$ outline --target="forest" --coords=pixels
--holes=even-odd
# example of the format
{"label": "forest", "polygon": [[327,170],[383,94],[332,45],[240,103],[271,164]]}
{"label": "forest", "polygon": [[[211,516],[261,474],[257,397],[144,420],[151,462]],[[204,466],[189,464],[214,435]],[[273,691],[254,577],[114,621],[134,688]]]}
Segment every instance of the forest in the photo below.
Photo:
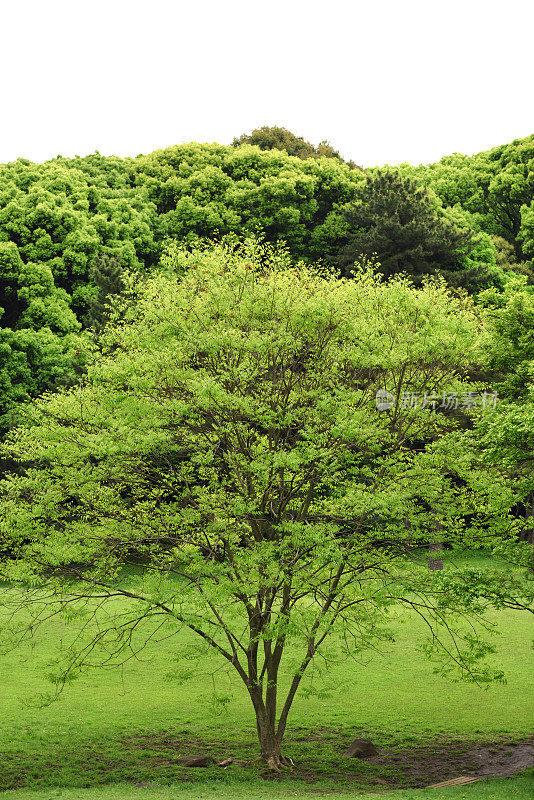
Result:
{"label": "forest", "polygon": [[[105,297],[121,290],[123,273],[149,275],[158,264],[170,241],[192,247],[206,240],[217,241],[259,234],[269,243],[282,242],[293,259],[308,263],[323,262],[347,274],[359,257],[374,258],[385,277],[401,271],[417,281],[428,275],[443,274],[451,287],[466,289],[475,299],[492,287],[502,302],[511,286],[532,286],[534,250],[533,164],[534,140],[532,136],[469,158],[456,154],[428,166],[365,171],[345,162],[330,146],[315,148],[281,129],[261,129],[254,135],[234,140],[234,146],[186,144],[130,159],[94,155],[72,159],[58,158],[41,165],[22,159],[0,167],[0,232],[1,384],[0,418],[3,431],[15,422],[21,403],[53,387],[71,383],[84,365],[86,333],[100,318]],[[497,303],[485,295],[477,301],[481,307]]]}
{"label": "forest", "polygon": [[[0,658],[11,667],[2,699],[14,744],[0,741],[9,757],[0,772],[0,790],[127,784],[125,798],[135,782],[216,781],[226,769],[228,790],[200,797],[263,797],[259,779],[319,783],[324,790],[394,788],[416,799],[419,787],[458,776],[453,763],[432,761],[432,743],[458,732],[466,740],[530,749],[527,664],[534,580],[534,134],[471,156],[455,153],[429,165],[397,164],[363,169],[325,141],[316,146],[283,128],[267,126],[235,138],[231,145],[187,143],[133,157],[92,155],[33,163],[23,158],[0,166]],[[349,693],[359,716],[358,731],[380,738],[392,761],[344,759],[339,748],[356,726],[338,691]],[[428,719],[419,706],[405,717],[382,710],[381,686],[422,702],[430,686],[434,694]],[[425,750],[426,773],[400,772],[392,752],[415,741]],[[129,669],[136,700],[134,714],[109,676]],[[34,699],[23,726],[13,702],[20,683]],[[521,769],[478,773],[460,749],[457,762],[474,778],[511,776]],[[18,656],[40,650],[45,681]],[[389,677],[382,672],[376,654],[398,646]],[[414,662],[432,661],[407,691]],[[518,777],[515,797],[528,797],[527,778]],[[87,754],[87,736],[99,751],[98,764]],[[205,760],[200,779],[186,759]],[[438,704],[450,684],[452,711]],[[114,707],[114,722],[105,721],[105,703]],[[499,650],[491,636],[499,633],[507,644]],[[70,722],[56,709],[69,702]],[[489,707],[474,692],[487,688]],[[202,719],[210,697],[214,715]],[[88,735],[72,745],[85,723]],[[362,673],[369,684],[354,692]]]}

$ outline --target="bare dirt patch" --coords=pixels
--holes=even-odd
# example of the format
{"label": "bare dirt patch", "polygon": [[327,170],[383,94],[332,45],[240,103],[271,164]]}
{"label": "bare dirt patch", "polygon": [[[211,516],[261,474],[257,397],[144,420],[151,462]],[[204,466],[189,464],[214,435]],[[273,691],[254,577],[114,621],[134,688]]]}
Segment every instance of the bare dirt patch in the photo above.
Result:
{"label": "bare dirt patch", "polygon": [[394,767],[394,773],[381,775],[381,780],[385,780],[390,786],[398,784],[401,774],[403,785],[416,788],[435,782],[450,780],[458,776],[468,776],[480,778],[499,777],[509,777],[526,770],[534,766],[534,736],[518,740],[505,740],[474,743],[470,742],[439,739],[421,746],[404,749],[393,748],[382,751],[379,755],[366,759],[367,764],[385,768],[386,774],[389,768]]}
{"label": "bare dirt patch", "polygon": [[[76,786],[85,787],[111,783],[129,782],[135,785],[163,785],[183,781],[201,783],[206,780],[230,780],[247,782],[261,776],[309,784],[309,789],[328,793],[348,786],[371,790],[426,786],[462,776],[480,778],[512,776],[534,766],[534,737],[520,739],[509,736],[475,741],[444,736],[420,741],[396,740],[392,734],[374,732],[371,739],[379,748],[379,755],[360,759],[342,755],[358,731],[317,728],[312,730],[300,728],[289,732],[283,753],[292,760],[294,767],[285,769],[277,776],[265,775],[265,764],[259,759],[257,741],[252,733],[242,738],[234,731],[222,736],[200,736],[192,731],[169,730],[152,733],[132,733],[123,737],[69,743],[68,747],[38,748],[5,752],[0,760],[0,790],[30,787]],[[199,755],[212,757],[215,762],[199,770],[188,768],[184,760]]]}
{"label": "bare dirt patch", "polygon": [[255,741],[242,742],[240,746],[230,741],[202,741],[196,737],[180,736],[169,734],[136,736],[123,740],[123,747],[145,750],[163,759],[176,764],[176,756],[194,755],[200,752],[211,753],[216,760],[230,756],[234,759],[230,771],[235,767],[254,772],[260,771],[266,778],[287,780],[292,778],[309,783],[328,782],[349,783],[378,788],[422,787],[461,776],[470,776],[475,778],[510,777],[534,766],[534,736],[519,739],[507,737],[485,741],[456,740],[445,736],[412,746],[394,746],[381,748],[378,736],[372,739],[379,748],[379,754],[365,759],[353,759],[342,756],[347,744],[346,732],[323,729],[312,732],[301,730],[287,740],[285,752],[294,760],[293,770],[284,770],[279,776],[265,773],[256,755]]}

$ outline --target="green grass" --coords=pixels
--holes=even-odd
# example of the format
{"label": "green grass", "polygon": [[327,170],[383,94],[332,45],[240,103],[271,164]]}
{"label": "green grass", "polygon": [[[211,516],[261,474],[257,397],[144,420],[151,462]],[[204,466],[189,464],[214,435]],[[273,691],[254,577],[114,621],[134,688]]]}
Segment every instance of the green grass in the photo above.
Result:
{"label": "green grass", "polygon": [[56,789],[45,791],[17,791],[0,793],[0,798],[7,800],[140,800],[210,800],[318,800],[332,798],[336,800],[355,800],[362,797],[371,800],[423,800],[434,798],[438,800],[531,800],[533,792],[533,780],[529,777],[487,781],[461,786],[436,789],[400,790],[383,793],[340,792],[332,793],[282,783],[240,786],[235,784],[205,783],[200,787],[192,785],[148,786],[140,787],[124,784],[80,790]]}
{"label": "green grass", "polygon": [[[122,670],[94,671],[67,688],[60,701],[47,708],[24,707],[19,700],[50,689],[41,671],[62,631],[52,623],[33,649],[20,649],[0,658],[0,788],[35,787],[39,792],[9,793],[10,800],[56,797],[113,800],[117,798],[225,797],[270,798],[321,796],[321,791],[336,791],[336,800],[356,794],[377,777],[402,784],[402,770],[395,776],[387,769],[340,757],[342,750],[355,736],[369,736],[381,747],[410,747],[437,738],[488,740],[523,736],[533,730],[534,709],[528,701],[534,694],[531,644],[534,628],[527,614],[503,610],[492,615],[502,635],[496,639],[497,651],[491,661],[503,665],[508,683],[491,685],[485,690],[475,685],[451,682],[436,674],[415,648],[423,629],[419,621],[406,615],[396,629],[396,641],[363,664],[350,661],[334,670],[332,677],[338,688],[329,696],[297,697],[290,719],[285,752],[313,772],[314,783],[305,786],[300,777],[285,785],[261,781],[251,704],[241,686],[222,672],[217,675],[217,691],[233,693],[228,707],[212,705],[214,661],[204,656],[197,665],[195,677],[185,685],[165,680],[180,644],[171,639],[150,648]],[[179,754],[207,749],[217,757],[233,756],[238,763],[224,773],[229,785],[221,782],[221,769],[187,770],[176,765],[177,745]],[[428,796],[481,798],[502,796],[486,793],[485,785],[475,784]],[[527,797],[524,779],[502,783],[508,793],[502,797]],[[118,783],[172,784],[183,780],[178,788],[132,788]],[[420,798],[425,794],[396,792],[394,798]],[[57,787],[98,787],[93,790],[60,791]]]}
{"label": "green grass", "polygon": [[[340,686],[330,697],[297,697],[290,720],[292,728],[322,726],[362,732],[379,730],[406,736],[434,735],[444,733],[471,736],[479,734],[524,733],[531,728],[534,718],[533,706],[524,700],[534,691],[534,674],[531,669],[533,625],[525,613],[502,611],[492,615],[502,633],[496,640],[497,650],[491,661],[504,665],[507,685],[492,684],[485,690],[473,684],[453,683],[433,673],[431,664],[417,652],[416,645],[423,630],[420,621],[408,617],[398,628],[395,644],[386,645],[384,655],[374,654],[365,665],[350,661],[336,668],[332,677]],[[23,708],[21,699],[51,689],[41,670],[54,651],[55,639],[61,634],[53,625],[34,650],[18,650],[1,657],[2,678],[0,686],[0,745],[22,746],[78,737],[85,739],[121,731],[165,730],[171,728],[217,732],[254,730],[250,702],[240,684],[232,679],[233,699],[223,711],[212,706],[213,682],[209,673],[213,663],[206,657],[198,664],[197,675],[187,683],[179,685],[165,678],[173,662],[178,643],[171,639],[146,651],[139,661],[132,661],[122,670],[94,671],[68,687],[59,702],[45,709]],[[229,691],[229,681],[225,672],[217,677],[218,691]]]}

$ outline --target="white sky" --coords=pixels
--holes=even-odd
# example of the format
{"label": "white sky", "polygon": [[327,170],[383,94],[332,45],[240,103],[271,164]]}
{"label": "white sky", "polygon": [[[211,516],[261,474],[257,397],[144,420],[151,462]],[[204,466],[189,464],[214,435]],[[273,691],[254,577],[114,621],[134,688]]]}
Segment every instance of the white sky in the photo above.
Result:
{"label": "white sky", "polygon": [[264,124],[284,126],[314,143],[326,138],[345,156],[365,166],[406,161],[431,162],[450,152],[476,152],[534,132],[534,2],[530,0],[345,0],[272,0],[257,2],[198,0],[175,2],[123,0],[17,0],[0,0],[1,49],[0,163],[22,156],[38,161],[52,157],[95,152],[132,155],[187,141],[230,143],[233,137]]}

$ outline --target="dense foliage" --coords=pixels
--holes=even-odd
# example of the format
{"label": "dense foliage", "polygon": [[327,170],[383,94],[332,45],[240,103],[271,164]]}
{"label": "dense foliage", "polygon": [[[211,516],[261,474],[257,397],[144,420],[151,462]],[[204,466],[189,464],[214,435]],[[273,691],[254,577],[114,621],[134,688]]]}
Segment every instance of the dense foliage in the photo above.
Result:
{"label": "dense foliage", "polygon": [[13,409],[27,398],[74,378],[73,357],[85,351],[81,329],[94,321],[95,304],[103,300],[96,276],[101,259],[111,259],[120,269],[147,273],[159,260],[166,239],[177,239],[191,244],[203,238],[238,237],[260,230],[271,240],[283,239],[296,257],[313,257],[322,251],[324,243],[335,237],[337,208],[353,199],[359,175],[334,159],[302,160],[278,151],[261,152],[258,148],[192,144],[179,146],[134,159],[105,158],[97,154],[83,158],[57,160],[39,165],[23,160],[0,167],[0,293],[1,321],[0,382],[0,428],[12,423]]}
{"label": "dense foliage", "polygon": [[[259,232],[270,242],[284,241],[292,258],[337,265],[349,242],[361,244],[344,260],[348,271],[360,252],[379,252],[386,276],[403,270],[419,281],[424,274],[442,273],[448,281],[476,293],[490,285],[503,286],[514,271],[530,276],[534,253],[533,136],[470,158],[455,154],[430,167],[402,167],[402,173],[428,187],[429,217],[422,227],[414,221],[405,226],[388,221],[367,195],[378,179],[348,165],[324,142],[316,148],[283,128],[263,128],[234,141],[234,146],[185,144],[134,158],[105,157],[98,154],[37,164],[21,159],[0,168],[0,434],[19,420],[21,404],[44,391],[75,382],[84,368],[88,340],[86,328],[100,326],[105,317],[104,302],[127,280],[127,273],[148,274],[158,263],[168,241],[177,240],[191,246],[205,239],[238,238]],[[392,197],[389,209],[402,202],[408,214],[418,206],[421,190],[416,184]],[[115,276],[102,277],[102,264],[114,265]],[[409,242],[409,226],[417,228],[416,242]],[[462,240],[472,244],[456,251],[453,244]],[[444,230],[450,238],[444,251]],[[387,248],[379,246],[385,235]]]}
{"label": "dense foliage", "polygon": [[[0,577],[11,583],[5,599],[22,603],[31,625],[13,629],[16,640],[52,616],[89,615],[81,644],[62,653],[50,674],[60,688],[90,663],[120,663],[143,647],[161,617],[165,637],[187,628],[238,672],[253,704],[262,755],[273,769],[283,764],[281,743],[293,699],[310,664],[361,651],[388,637],[387,616],[396,603],[411,606],[429,625],[431,656],[440,650],[443,668],[483,682],[500,675],[480,661],[490,647],[461,624],[492,607],[526,608],[531,594],[518,571],[430,571],[422,547],[491,548],[517,567],[531,566],[534,531],[534,136],[472,157],[451,156],[434,165],[362,172],[344,161],[325,141],[316,147],[281,128],[262,128],[227,145],[184,144],[133,158],[91,156],[33,164],[23,159],[0,167],[0,426],[3,478],[0,483]],[[298,657],[283,698],[277,675],[288,645]],[[332,651],[325,645],[331,632],[339,634],[345,646]],[[482,391],[496,400],[488,408],[475,407]]]}
{"label": "dense foliage", "polygon": [[458,154],[445,157],[436,164],[415,168],[404,165],[403,170],[415,176],[433,190],[447,208],[460,207],[470,215],[474,227],[508,243],[512,247],[511,262],[524,266],[523,270],[532,275],[534,255],[534,134],[471,157]]}
{"label": "dense foliage", "polygon": [[486,337],[484,341],[482,361],[490,372],[491,383],[500,396],[500,401],[495,408],[478,420],[471,437],[473,449],[489,471],[505,477],[513,489],[518,503],[517,512],[523,523],[522,537],[534,544],[534,287],[527,287],[523,277],[509,284],[504,293],[489,291],[482,294],[481,299],[485,306]]}
{"label": "dense foliage", "polygon": [[246,144],[256,145],[262,150],[270,150],[274,149],[285,150],[289,155],[293,155],[303,159],[325,157],[336,158],[354,168],[357,168],[353,161],[346,162],[327,140],[323,140],[316,146],[293,133],[284,127],[274,126],[264,126],[254,130],[249,134],[244,134],[234,139],[232,145],[236,147]]}

